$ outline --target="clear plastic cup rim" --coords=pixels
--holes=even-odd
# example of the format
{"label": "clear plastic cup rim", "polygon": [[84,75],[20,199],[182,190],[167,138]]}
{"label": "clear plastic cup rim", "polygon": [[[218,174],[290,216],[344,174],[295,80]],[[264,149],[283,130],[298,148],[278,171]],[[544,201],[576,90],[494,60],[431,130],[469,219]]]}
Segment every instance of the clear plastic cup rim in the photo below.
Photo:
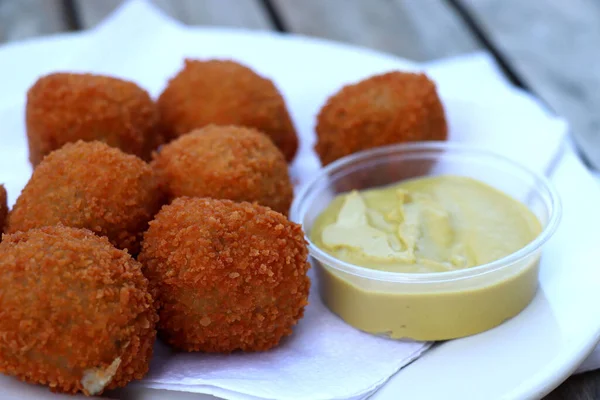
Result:
{"label": "clear plastic cup rim", "polygon": [[[322,264],[349,274],[364,278],[381,281],[405,283],[438,283],[471,278],[498,270],[535,255],[540,251],[542,246],[552,237],[558,227],[561,218],[562,210],[560,199],[558,193],[548,178],[509,158],[491,151],[467,144],[437,141],[404,143],[374,148],[356,153],[339,159],[320,170],[314,177],[300,188],[292,204],[290,212],[290,219],[295,222],[301,224],[304,229],[310,255]],[[371,269],[343,261],[323,251],[310,240],[303,223],[305,208],[304,200],[315,184],[335,171],[343,170],[344,166],[365,159],[379,156],[384,157],[400,152],[408,152],[412,150],[427,151],[435,151],[448,150],[486,157],[495,162],[499,162],[509,165],[535,181],[540,186],[549,194],[551,211],[548,221],[538,236],[524,247],[498,260],[470,268],[446,272],[424,273],[410,273],[390,272]]]}

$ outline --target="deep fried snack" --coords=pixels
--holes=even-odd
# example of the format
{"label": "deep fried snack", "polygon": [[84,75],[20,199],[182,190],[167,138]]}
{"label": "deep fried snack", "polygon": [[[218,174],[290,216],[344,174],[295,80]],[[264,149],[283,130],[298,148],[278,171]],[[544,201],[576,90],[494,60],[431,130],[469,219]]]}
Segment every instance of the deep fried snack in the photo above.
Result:
{"label": "deep fried snack", "polygon": [[149,165],[135,156],[126,154],[101,142],[79,142],[68,144],[47,156],[37,168],[9,214],[6,232],[11,233],[39,227],[60,224],[80,228],[86,228],[101,236],[107,236],[114,245],[121,249],[128,249],[133,256],[138,253],[143,233],[147,228],[149,222],[160,208],[163,202],[157,179]]}
{"label": "deep fried snack", "polygon": [[164,146],[155,158],[152,164],[160,180],[164,190],[171,200],[178,197],[207,197],[240,201],[255,202],[287,215],[293,196],[293,190],[284,157],[276,146],[263,134],[250,128],[211,125],[187,134]]}
{"label": "deep fried snack", "polygon": [[352,85],[346,86],[330,98],[319,113],[316,128],[318,140],[315,148],[324,166],[349,154],[375,147],[405,142],[436,140],[447,140],[447,125],[442,104],[437,94],[435,85],[426,75],[400,72],[391,72],[372,77]]}
{"label": "deep fried snack", "polygon": [[125,252],[114,248],[105,238],[101,238],[86,230],[56,226],[37,229],[5,236],[0,246],[0,337],[0,372],[28,382],[46,385],[53,391],[71,393],[82,392],[88,395],[96,395],[107,389],[125,386],[130,381],[142,378],[148,370],[156,334],[155,325],[158,319],[153,299],[148,290],[148,281],[142,274],[140,264]]}
{"label": "deep fried snack", "polygon": [[3,229],[5,225],[8,212],[7,197],[7,193],[3,185],[0,185],[0,240],[1,242]]}
{"label": "deep fried snack", "polygon": [[265,207],[254,204],[204,198],[179,198],[161,210],[145,235],[140,260],[160,305],[159,333],[170,345],[186,351],[229,352],[236,350],[251,351],[264,351],[276,346],[282,337],[290,335],[293,327],[303,315],[308,296],[310,281],[308,277],[307,248],[301,227],[289,221],[282,215]]}
{"label": "deep fried snack", "polygon": [[161,130],[168,139],[173,139],[190,131],[210,124],[227,125],[239,125],[257,129],[269,136],[289,161],[293,159],[298,146],[297,136],[283,98],[271,80],[261,77],[249,68],[233,61],[215,60],[203,61],[186,59],[184,68],[170,81],[158,100]]}
{"label": "deep fried snack", "polygon": [[79,140],[90,141],[98,140],[147,160],[151,157],[151,153],[163,142],[158,131],[158,112],[155,104],[146,91],[132,82],[105,76],[86,74],[56,73],[40,78],[28,91],[26,111],[26,121],[30,160],[33,166],[37,166],[44,156],[68,143]]}

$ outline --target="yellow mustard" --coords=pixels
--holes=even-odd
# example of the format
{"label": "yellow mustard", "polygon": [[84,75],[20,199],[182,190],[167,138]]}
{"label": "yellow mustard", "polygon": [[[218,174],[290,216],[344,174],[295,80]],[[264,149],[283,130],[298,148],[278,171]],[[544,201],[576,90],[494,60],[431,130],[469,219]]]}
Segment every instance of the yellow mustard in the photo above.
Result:
{"label": "yellow mustard", "polygon": [[[435,176],[407,181],[388,187],[360,192],[355,191],[338,196],[318,217],[310,233],[311,241],[318,247],[336,258],[364,268],[389,272],[412,273],[435,273],[463,270],[498,260],[524,247],[538,236],[542,228],[535,215],[522,203],[480,181],[460,176]],[[464,281],[423,285],[375,280],[347,273],[324,265],[321,274],[321,294],[327,306],[350,324],[360,329],[397,338],[410,338],[422,340],[437,340],[470,335],[490,328],[515,315],[530,302],[537,288],[537,258],[533,257],[518,265]]]}

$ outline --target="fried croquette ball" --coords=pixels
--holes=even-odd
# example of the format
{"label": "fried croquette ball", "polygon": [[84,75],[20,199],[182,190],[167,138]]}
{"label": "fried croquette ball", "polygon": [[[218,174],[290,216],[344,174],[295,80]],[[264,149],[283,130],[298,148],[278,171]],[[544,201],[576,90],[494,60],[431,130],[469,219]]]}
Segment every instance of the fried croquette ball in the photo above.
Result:
{"label": "fried croquette ball", "polygon": [[293,189],[289,176],[286,162],[280,151],[264,134],[249,128],[212,125],[187,134],[164,146],[155,157],[152,165],[165,191],[170,199],[186,196],[191,197],[207,197],[240,201],[255,202],[287,215],[293,198]]}
{"label": "fried croquette ball", "polygon": [[292,333],[292,328],[303,315],[309,292],[307,249],[301,227],[280,214],[260,205],[204,198],[178,198],[170,205],[163,207],[145,234],[140,260],[160,305],[159,334],[173,347],[187,351],[230,352],[235,350],[252,351],[264,351],[276,346],[282,338]]}
{"label": "fried croquette ball", "polygon": [[39,227],[59,224],[79,228],[86,228],[101,236],[107,236],[113,245],[121,249],[128,249],[133,256],[138,253],[142,236],[150,221],[163,204],[163,197],[151,166],[135,156],[126,154],[103,143],[79,141],[65,146],[47,156],[36,169],[8,216],[7,234]]}
{"label": "fried croquette ball", "polygon": [[125,252],[114,248],[106,238],[101,238],[86,230],[56,226],[5,235],[0,248],[0,372],[28,382],[50,386],[51,391],[96,395],[107,389],[125,386],[130,381],[142,378],[148,370],[156,333],[155,326],[158,318],[153,299],[148,290],[148,282],[141,272],[141,265]]}
{"label": "fried croquette ball", "polygon": [[437,94],[435,85],[426,75],[400,72],[391,72],[372,77],[352,85],[346,86],[329,99],[318,115],[316,130],[318,139],[315,149],[324,165],[356,152],[376,147],[405,142],[436,140],[447,140],[447,125],[442,104]]}
{"label": "fried croquette ball", "polygon": [[44,156],[68,143],[79,140],[90,141],[98,140],[147,160],[151,157],[151,152],[163,142],[158,130],[158,112],[155,104],[146,91],[132,82],[105,76],[86,74],[54,73],[41,78],[30,88],[27,96],[26,121],[30,161],[33,166],[37,166]]}
{"label": "fried croquette ball", "polygon": [[271,80],[262,77],[249,68],[234,61],[214,60],[204,61],[187,59],[183,69],[171,80],[157,101],[160,117],[161,130],[167,138],[172,139],[209,124],[228,125],[239,125],[257,129],[271,138],[289,162],[294,158],[298,145],[297,135],[283,98]]}
{"label": "fried croquette ball", "polygon": [[0,185],[0,242],[2,239],[2,235],[6,221],[8,213],[7,197],[7,193],[3,185]]}

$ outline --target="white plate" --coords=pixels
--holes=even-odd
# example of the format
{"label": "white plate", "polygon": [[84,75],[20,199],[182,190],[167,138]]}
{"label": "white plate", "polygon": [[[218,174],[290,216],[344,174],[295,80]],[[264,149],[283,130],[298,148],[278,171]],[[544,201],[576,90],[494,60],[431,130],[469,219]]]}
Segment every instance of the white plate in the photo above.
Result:
{"label": "white plate", "polygon": [[[594,180],[569,148],[552,177],[563,199],[564,216],[561,227],[546,248],[544,256],[559,261],[560,268],[541,268],[541,289],[531,305],[520,315],[495,329],[479,335],[441,344],[396,375],[372,398],[377,400],[402,398],[439,399],[513,399],[541,397],[569,376],[583,359],[590,353],[600,338],[600,319],[594,319],[600,299],[600,270],[596,264],[600,258],[600,249],[592,232],[600,223],[600,214],[596,212],[600,197]],[[264,33],[249,34],[226,30],[190,29],[187,39],[195,43],[206,43],[188,55],[202,57],[220,55],[243,59],[262,72],[274,78],[286,96],[299,130],[303,135],[304,148],[310,146],[314,115],[324,98],[343,83],[392,68],[415,69],[415,64],[380,53],[310,39]],[[3,47],[0,51],[0,85],[3,89],[0,105],[22,103],[25,91],[38,75],[60,67],[61,63],[82,45],[81,36],[69,35]],[[0,392],[5,398],[34,399],[74,398],[51,394],[46,388],[23,384],[9,377],[0,377]],[[24,139],[15,151],[15,159],[0,161],[0,180],[12,180],[12,200],[17,186],[23,186],[28,170]],[[168,398],[202,399],[208,396],[169,392]],[[136,392],[144,398],[165,398],[168,394],[158,391]],[[485,112],[500,113],[507,111],[502,105],[490,104]],[[158,73],[166,77],[179,65],[178,63]],[[581,188],[589,188],[584,197],[580,195]],[[298,85],[299,73],[307,78]],[[302,65],[291,71],[289,65]],[[160,87],[153,87],[151,91],[156,94]],[[19,105],[13,112],[22,113]],[[4,70],[8,62],[13,68]]]}

